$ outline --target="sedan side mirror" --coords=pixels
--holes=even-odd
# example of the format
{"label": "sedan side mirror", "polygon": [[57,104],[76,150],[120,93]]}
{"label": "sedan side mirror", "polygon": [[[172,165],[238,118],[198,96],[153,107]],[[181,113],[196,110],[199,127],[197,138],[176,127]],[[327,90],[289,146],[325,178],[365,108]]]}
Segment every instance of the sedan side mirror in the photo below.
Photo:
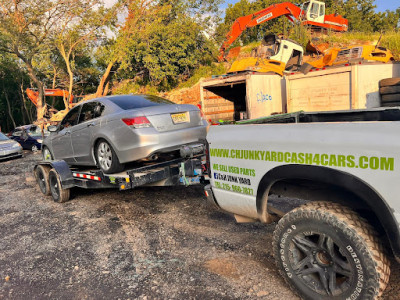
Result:
{"label": "sedan side mirror", "polygon": [[51,125],[49,126],[48,126],[47,130],[50,132],[56,132],[57,130],[57,126]]}

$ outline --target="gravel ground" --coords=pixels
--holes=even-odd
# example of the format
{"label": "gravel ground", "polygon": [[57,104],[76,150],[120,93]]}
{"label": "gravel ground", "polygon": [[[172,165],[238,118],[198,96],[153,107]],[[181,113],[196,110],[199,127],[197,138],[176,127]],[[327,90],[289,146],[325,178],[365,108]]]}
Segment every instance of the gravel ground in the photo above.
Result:
{"label": "gravel ground", "polygon": [[[114,190],[90,190],[72,189],[72,200],[64,204],[59,204],[42,195],[36,185],[32,172],[34,162],[40,159],[40,154],[26,153],[23,159],[0,162],[0,299],[297,299],[279,275],[273,259],[271,242],[274,225],[252,224],[236,224],[231,216],[210,207],[205,202],[202,187],[150,187],[122,192]],[[383,299],[399,299],[399,266],[393,260],[391,280]]]}

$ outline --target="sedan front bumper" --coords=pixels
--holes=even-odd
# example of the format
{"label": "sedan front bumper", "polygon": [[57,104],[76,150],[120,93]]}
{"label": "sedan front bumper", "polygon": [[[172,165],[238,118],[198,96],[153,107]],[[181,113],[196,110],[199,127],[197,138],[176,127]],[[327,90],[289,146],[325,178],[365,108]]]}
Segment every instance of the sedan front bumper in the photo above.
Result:
{"label": "sedan front bumper", "polygon": [[11,148],[9,149],[4,149],[0,150],[0,160],[2,160],[17,157],[22,157],[23,154],[22,149],[23,148],[14,148],[16,149]]}

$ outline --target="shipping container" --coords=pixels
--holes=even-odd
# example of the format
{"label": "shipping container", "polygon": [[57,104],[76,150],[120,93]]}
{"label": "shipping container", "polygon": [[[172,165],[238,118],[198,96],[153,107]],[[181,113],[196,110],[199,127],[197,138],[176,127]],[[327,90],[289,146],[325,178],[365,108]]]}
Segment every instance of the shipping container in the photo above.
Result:
{"label": "shipping container", "polygon": [[305,75],[301,73],[291,73],[282,77],[276,74],[264,73],[250,73],[227,76],[220,76],[202,81],[200,85],[200,95],[203,112],[208,120],[215,122],[221,120],[232,120],[251,119],[281,113],[287,113],[299,111],[323,111],[372,108],[380,107],[379,81],[385,78],[400,77],[400,63],[364,63],[337,67],[329,67],[321,69],[315,69]]}

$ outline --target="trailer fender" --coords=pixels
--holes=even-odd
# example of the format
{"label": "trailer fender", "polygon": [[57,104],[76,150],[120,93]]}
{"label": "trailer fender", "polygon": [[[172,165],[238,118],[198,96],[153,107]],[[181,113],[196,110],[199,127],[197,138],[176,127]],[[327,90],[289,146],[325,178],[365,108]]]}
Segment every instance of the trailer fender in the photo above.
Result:
{"label": "trailer fender", "polygon": [[293,180],[300,179],[323,183],[341,188],[353,194],[363,202],[377,218],[381,224],[391,245],[394,254],[399,262],[400,260],[400,236],[399,225],[394,216],[392,210],[381,196],[370,185],[354,175],[341,171],[325,167],[305,165],[297,165],[293,164],[276,167],[266,173],[260,182],[257,193],[257,210],[261,220],[265,214],[268,198],[267,196],[272,186],[277,182],[283,180]]}
{"label": "trailer fender", "polygon": [[40,165],[46,165],[50,167],[50,168],[54,168],[58,174],[59,174],[62,188],[65,189],[71,188],[75,186],[74,184],[74,180],[73,175],[69,166],[64,160],[58,160],[54,161],[44,161],[37,164],[34,168],[35,171],[39,164]]}

